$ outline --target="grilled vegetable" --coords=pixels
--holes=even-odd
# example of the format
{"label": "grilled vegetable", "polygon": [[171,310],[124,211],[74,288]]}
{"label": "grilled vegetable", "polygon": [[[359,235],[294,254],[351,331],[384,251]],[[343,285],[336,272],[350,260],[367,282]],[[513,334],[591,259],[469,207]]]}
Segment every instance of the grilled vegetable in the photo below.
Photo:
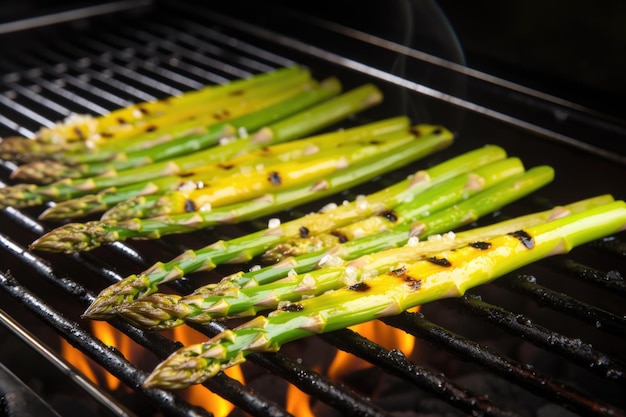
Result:
{"label": "grilled vegetable", "polygon": [[246,79],[235,80],[225,84],[216,86],[208,86],[202,89],[188,92],[176,97],[170,97],[149,102],[139,103],[115,110],[105,115],[94,117],[86,115],[71,115],[65,121],[58,123],[50,128],[43,128],[31,139],[17,137],[7,138],[0,143],[0,156],[4,159],[18,159],[22,158],[33,160],[40,158],[54,158],[54,154],[63,153],[67,151],[89,150],[102,145],[115,139],[114,133],[125,130],[139,122],[158,119],[162,115],[202,103],[208,103],[230,96],[239,94],[243,89],[248,89],[273,83],[279,83],[294,77],[310,76],[308,70],[295,66],[263,73]]}
{"label": "grilled vegetable", "polygon": [[[0,206],[8,206],[21,207],[38,205],[48,201],[62,201],[108,188],[136,183],[192,169],[212,163],[223,161],[241,153],[304,136],[338,121],[350,115],[368,108],[379,102],[382,98],[380,91],[372,85],[365,85],[359,88],[318,104],[313,107],[259,129],[255,134],[247,138],[228,143],[217,148],[212,148],[182,156],[173,159],[119,172],[111,172],[104,175],[74,180],[66,179],[48,185],[38,186],[31,184],[21,184],[0,189]],[[328,89],[325,94],[311,96],[315,102],[334,94],[339,85],[332,83],[320,91]],[[264,120],[254,120],[255,123],[261,124]],[[272,114],[273,119],[277,114]]]}
{"label": "grilled vegetable", "polygon": [[490,146],[461,155],[375,193],[321,213],[315,213],[247,235],[227,241],[220,241],[195,251],[189,250],[170,262],[157,264],[138,275],[132,275],[102,291],[84,314],[88,318],[102,319],[114,314],[114,309],[120,305],[148,295],[156,291],[158,285],[180,278],[185,274],[196,271],[209,270],[221,263],[230,262],[244,262],[261,253],[268,248],[302,233],[320,233],[374,214],[382,212],[418,194],[433,185],[472,169],[504,157],[505,153],[501,148]]}
{"label": "grilled vegetable", "polygon": [[259,197],[267,193],[276,192],[316,181],[339,170],[344,170],[365,159],[371,160],[373,156],[389,154],[416,140],[412,132],[407,131],[385,137],[381,137],[368,143],[354,143],[334,148],[327,148],[316,154],[297,160],[268,165],[260,165],[246,172],[235,172],[228,176],[204,180],[178,190],[155,196],[143,196],[123,202],[111,209],[103,215],[102,220],[113,220],[139,218],[147,218],[166,215],[174,215],[194,211],[208,211],[214,208],[237,203]]}
{"label": "grilled vegetable", "polygon": [[[286,162],[299,159],[309,155],[317,154],[322,149],[339,148],[348,143],[360,143],[365,144],[380,137],[409,129],[409,122],[407,117],[395,117],[352,128],[261,148],[227,160],[223,162],[212,164],[187,171],[126,186],[109,188],[96,193],[58,203],[45,211],[40,215],[40,219],[51,220],[65,220],[105,211],[117,204],[138,196],[155,195],[188,187],[188,184],[200,181],[204,182],[241,172],[250,172],[260,164],[267,166],[280,162]],[[118,217],[114,220],[123,220]]]}
{"label": "grilled vegetable", "polygon": [[618,201],[510,233],[471,243],[463,247],[432,254],[427,258],[401,264],[391,271],[358,282],[350,282],[343,288],[297,302],[286,302],[268,316],[260,316],[232,330],[227,330],[203,343],[181,348],[160,364],[144,382],[144,386],[176,389],[202,382],[224,369],[243,362],[250,352],[277,351],[284,344],[297,339],[344,328],[378,318],[395,315],[415,306],[443,298],[461,296],[470,288],[486,283],[523,266],[550,256],[567,252],[572,248],[626,228],[626,203]]}
{"label": "grilled vegetable", "polygon": [[[250,121],[255,118],[267,123],[272,121],[267,117],[269,108],[277,117],[298,110],[297,102],[304,103],[308,102],[311,94],[319,94],[315,81],[307,79],[286,83],[272,84],[260,90],[217,101],[212,106],[204,104],[184,109],[184,114],[167,114],[155,120],[150,120],[116,133],[116,140],[109,140],[108,146],[101,146],[97,149],[85,149],[80,152],[54,154],[54,161],[46,160],[35,161],[21,166],[11,174],[12,179],[21,180],[26,182],[49,183],[59,179],[88,177],[112,171],[119,171],[171,158],[216,145],[220,140],[230,136],[235,127],[240,126],[256,127]],[[185,117],[183,121],[170,120]]]}
{"label": "grilled vegetable", "polygon": [[[305,258],[308,269],[296,271],[298,258],[293,259],[293,268],[274,279],[283,278],[274,282],[269,281],[267,274],[263,275],[252,272],[238,274],[225,278],[222,282],[201,287],[188,296],[181,296],[174,294],[154,294],[117,308],[117,313],[139,326],[154,329],[165,329],[177,326],[187,321],[203,323],[215,318],[234,316],[250,316],[261,310],[276,308],[279,302],[300,300],[303,296],[319,295],[329,290],[342,287],[348,277],[352,279],[388,271],[406,259],[415,259],[419,247],[420,255],[457,246],[479,238],[485,239],[496,234],[516,230],[522,225],[536,224],[557,213],[566,213],[566,209],[534,214],[527,218],[461,233],[457,236],[422,242],[395,249],[381,250],[380,246],[369,247],[364,245],[346,243],[343,247],[335,247],[332,251],[319,253],[317,263],[310,263],[312,257]],[[512,182],[507,182],[500,193],[479,194],[468,200],[466,206],[479,205],[483,207],[481,214],[499,208],[503,205],[499,200],[510,201],[510,197],[505,195]],[[538,187],[534,181],[528,181],[514,192],[518,198]],[[418,237],[422,239],[440,232],[433,228],[427,228],[427,232]],[[435,213],[421,221],[427,225],[437,217]],[[573,205],[574,209],[592,205],[593,201]],[[425,197],[432,193],[426,192],[415,199],[428,201]],[[263,276],[264,282],[252,281],[255,276]],[[437,207],[426,203],[424,207]],[[608,198],[598,199],[605,203]],[[402,244],[409,241],[408,235]],[[458,226],[462,221],[457,217]],[[345,262],[360,257],[352,262]]]}
{"label": "grilled vegetable", "polygon": [[453,136],[443,129],[430,127],[434,134],[424,136],[417,140],[387,153],[365,158],[361,162],[304,185],[273,194],[267,194],[257,199],[214,209],[209,211],[199,211],[176,215],[142,219],[133,219],[119,222],[113,221],[98,221],[68,224],[56,229],[41,237],[30,246],[34,249],[69,253],[94,249],[103,243],[133,239],[155,239],[169,234],[184,233],[223,223],[233,223],[257,217],[333,194],[364,182],[390,170],[404,165],[450,144]]}

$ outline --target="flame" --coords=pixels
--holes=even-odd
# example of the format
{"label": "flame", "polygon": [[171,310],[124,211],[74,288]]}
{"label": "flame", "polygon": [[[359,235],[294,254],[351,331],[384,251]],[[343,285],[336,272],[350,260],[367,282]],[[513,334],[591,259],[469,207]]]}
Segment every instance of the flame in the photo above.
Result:
{"label": "flame", "polygon": [[310,396],[300,390],[296,386],[289,384],[287,388],[286,397],[286,411],[291,414],[297,417],[315,417],[315,416],[311,409],[310,402]]}
{"label": "flame", "polygon": [[[121,381],[109,373],[75,348],[63,338],[61,338],[60,352],[63,357],[95,384],[107,388],[110,392],[121,388]],[[91,321],[93,335],[107,345],[116,349],[132,363],[140,363],[147,351],[124,334],[104,321]],[[181,394],[189,403],[199,406],[211,411],[215,417],[226,417],[235,407],[228,401],[209,391],[203,386],[197,385],[186,389]],[[172,338],[179,341],[185,345],[196,343],[206,340],[206,336],[188,327],[181,326],[172,330],[170,334]],[[239,366],[235,366],[224,371],[228,376],[244,384],[243,372]]]}
{"label": "flame", "polygon": [[98,377],[89,358],[76,349],[71,344],[61,337],[60,353],[66,360],[86,377],[94,384],[99,384]]}
{"label": "flame", "polygon": [[[350,327],[350,329],[358,333],[362,336],[382,346],[387,349],[396,349],[402,352],[405,356],[409,357],[413,352],[415,344],[415,338],[401,330],[387,325],[378,320],[375,320]],[[334,379],[339,379],[349,373],[368,368],[372,366],[370,363],[351,354],[339,350],[332,362],[327,372],[328,376]],[[419,306],[410,310],[414,312],[419,310]]]}
{"label": "flame", "polygon": [[[65,339],[61,339],[60,353],[66,360],[95,384],[106,388],[111,391],[119,389],[121,385],[121,381],[101,367],[78,350],[73,348]],[[144,352],[142,348],[125,335],[114,328],[104,321],[91,321],[93,335],[108,346],[112,346],[118,350],[130,361],[140,357]]]}

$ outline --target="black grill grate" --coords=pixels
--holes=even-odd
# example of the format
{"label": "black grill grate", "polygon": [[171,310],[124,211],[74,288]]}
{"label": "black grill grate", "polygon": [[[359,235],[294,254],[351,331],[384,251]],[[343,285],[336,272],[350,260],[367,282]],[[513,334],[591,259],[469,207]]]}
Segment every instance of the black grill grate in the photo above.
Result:
{"label": "black grill grate", "polygon": [[[373,80],[384,88],[388,102],[370,116],[383,117],[404,113],[419,121],[450,122],[460,134],[459,143],[450,150],[426,160],[425,165],[488,142],[500,144],[533,166],[558,152],[561,157],[552,164],[568,179],[494,217],[508,216],[583,197],[581,190],[593,184],[592,193],[611,192],[624,199],[619,174],[623,172],[624,155],[590,144],[585,136],[590,132],[615,137],[624,136],[624,126],[580,107],[532,92],[394,43],[312,17],[269,7],[265,14],[251,8],[232,18],[227,8],[218,12],[163,4],[143,8],[134,12],[101,16],[73,25],[64,24],[22,34],[39,47],[8,56],[0,69],[0,135],[27,135],[75,112],[102,113],[131,102],[151,99],[212,83],[218,83],[298,62],[309,66],[320,76],[335,74],[349,85]],[[458,368],[470,364],[482,373],[499,377],[515,392],[521,388],[546,401],[584,415],[624,415],[624,319],[616,293],[623,296],[626,256],[619,236],[530,269],[464,299],[433,303],[417,314],[405,313],[384,322],[414,335],[427,353],[431,344],[449,355]],[[9,321],[21,322],[22,305],[60,335],[123,381],[138,396],[167,415],[209,415],[212,410],[201,410],[183,401],[176,393],[140,388],[146,373],[90,334],[89,325],[77,317],[99,289],[159,260],[170,259],[186,247],[198,247],[226,235],[259,227],[266,219],[228,229],[206,231],[149,242],[110,245],[92,253],[69,256],[43,255],[26,251],[27,244],[50,228],[34,220],[41,209],[18,210],[10,208],[1,211],[0,251],[3,262],[0,284],[12,313],[2,324],[13,335]],[[388,351],[348,329],[316,338],[330,346],[363,358],[425,396],[452,405],[431,411],[501,416],[528,415],[525,402],[509,403],[505,396],[486,396],[480,386],[454,380],[454,366],[438,368],[427,358],[411,359],[394,350]],[[330,379],[306,366],[306,359],[283,353],[250,355],[249,362],[292,384],[343,415],[389,416],[394,409],[393,400],[371,401],[367,394],[354,393],[355,386]],[[510,334],[504,344],[533,343],[586,375],[560,383],[563,374],[551,374],[513,357],[517,353],[479,335],[464,337],[446,313],[457,311],[477,329],[485,322],[504,327]],[[204,385],[251,415],[268,416],[289,415],[276,399],[221,374]],[[572,317],[578,327],[586,329],[582,340],[559,329],[560,323],[536,324],[520,303],[543,305]],[[137,330],[121,320],[110,323],[161,359],[179,346],[163,335]],[[598,295],[591,300],[579,300],[580,291],[568,291],[581,285],[590,285]],[[573,125],[558,123],[545,115],[557,110],[572,115]],[[193,327],[210,337],[225,328],[222,322]],[[178,292],[189,292],[197,285],[187,278],[170,286]],[[602,182],[592,183],[577,169],[584,163]],[[406,176],[401,170],[362,190]],[[3,161],[2,179],[7,183],[14,164]],[[581,384],[590,373],[602,392]],[[114,410],[126,410],[122,400],[109,399]],[[575,131],[584,135],[580,140],[570,135]],[[99,396],[82,387],[88,397]],[[565,290],[556,282],[568,280]],[[283,215],[298,216],[298,210]],[[511,302],[511,293],[520,294]]]}

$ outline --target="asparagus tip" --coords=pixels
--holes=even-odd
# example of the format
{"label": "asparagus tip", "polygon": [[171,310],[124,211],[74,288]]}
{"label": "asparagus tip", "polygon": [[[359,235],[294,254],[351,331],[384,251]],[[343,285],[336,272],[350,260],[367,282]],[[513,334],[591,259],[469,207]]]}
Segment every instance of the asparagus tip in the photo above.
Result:
{"label": "asparagus tip", "polygon": [[243,361],[243,356],[230,361],[225,361],[225,348],[221,343],[230,331],[227,331],[203,343],[192,345],[179,349],[156,367],[143,383],[144,387],[149,388],[180,389],[196,384],[201,383],[217,374],[221,370]]}
{"label": "asparagus tip", "polygon": [[164,330],[176,327],[184,323],[184,319],[190,312],[186,305],[179,302],[182,297],[176,294],[169,294],[157,293],[134,301],[117,306],[112,309],[113,313],[124,317],[126,320],[139,327],[154,330]]}
{"label": "asparagus tip", "polygon": [[88,215],[100,212],[106,209],[106,204],[103,202],[100,194],[90,194],[81,197],[61,202],[58,203],[42,212],[39,216],[39,220],[54,221],[61,221],[74,218],[88,216]]}
{"label": "asparagus tip", "polygon": [[57,228],[45,234],[33,242],[28,248],[32,250],[38,250],[50,252],[56,252],[71,253],[95,249],[105,242],[115,240],[110,238],[109,234],[103,222],[93,221],[84,223],[70,223]]}
{"label": "asparagus tip", "polygon": [[156,286],[151,284],[148,279],[143,273],[139,275],[132,275],[102,290],[91,304],[82,315],[83,318],[98,320],[104,320],[110,318],[118,313],[120,306],[130,303],[138,298],[149,295],[155,291]]}
{"label": "asparagus tip", "polygon": [[22,165],[11,174],[11,179],[40,184],[48,184],[61,178],[79,178],[81,175],[79,171],[58,162],[48,160],[44,161],[35,161]]}

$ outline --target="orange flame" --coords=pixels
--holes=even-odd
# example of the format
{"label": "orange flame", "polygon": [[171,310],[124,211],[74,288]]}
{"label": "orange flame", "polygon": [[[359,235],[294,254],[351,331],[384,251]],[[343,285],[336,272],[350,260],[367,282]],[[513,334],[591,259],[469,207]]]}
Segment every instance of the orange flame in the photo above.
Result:
{"label": "orange flame", "polygon": [[[60,352],[63,357],[95,384],[107,388],[110,392],[120,389],[121,381],[96,364],[68,343],[65,339],[61,338]],[[95,321],[91,323],[93,335],[107,345],[116,349],[132,363],[139,363],[146,352],[144,348],[134,342],[124,334],[103,321]],[[181,393],[188,402],[211,411],[215,417],[226,417],[235,407],[229,402],[218,395],[209,391],[204,387],[199,385],[190,387]],[[206,340],[206,336],[188,327],[181,326],[173,329],[171,333],[172,337],[185,345],[196,343]],[[242,383],[244,382],[243,374],[239,366],[226,369],[225,373],[232,378]]]}
{"label": "orange flame", "polygon": [[310,402],[310,396],[307,394],[299,390],[295,385],[289,384],[287,388],[286,397],[286,408],[287,412],[297,417],[315,417],[315,416],[311,409]]}
{"label": "orange flame", "polygon": [[[387,349],[396,349],[402,352],[408,357],[413,353],[415,341],[414,337],[408,334],[403,331],[387,325],[377,320],[372,320],[349,328],[362,336],[382,346]],[[334,379],[338,379],[351,372],[372,367],[370,363],[353,355],[340,350],[337,353],[328,370],[328,376]],[[419,311],[418,307],[409,311]]]}

